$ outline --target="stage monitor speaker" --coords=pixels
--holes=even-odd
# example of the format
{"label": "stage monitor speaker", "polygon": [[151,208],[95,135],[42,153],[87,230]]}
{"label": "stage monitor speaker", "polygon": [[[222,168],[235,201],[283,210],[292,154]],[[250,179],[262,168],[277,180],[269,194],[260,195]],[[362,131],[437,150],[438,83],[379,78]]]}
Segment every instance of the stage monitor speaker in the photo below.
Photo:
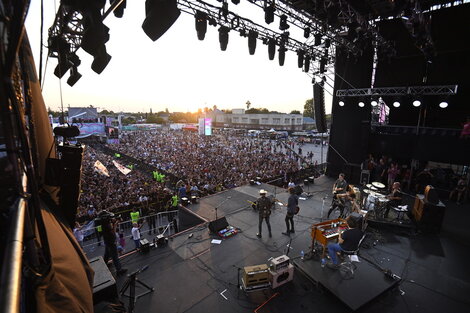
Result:
{"label": "stage monitor speaker", "polygon": [[314,108],[314,112],[317,130],[319,133],[323,133],[327,132],[327,125],[326,121],[325,108],[324,91],[323,86],[317,83],[315,83],[313,87],[314,95],[313,100]]}
{"label": "stage monitor speaker", "polygon": [[212,233],[216,233],[221,230],[225,228],[229,225],[225,217],[223,217],[209,223],[209,229]]}
{"label": "stage monitor speaker", "polygon": [[118,297],[116,282],[113,276],[108,267],[105,263],[102,257],[97,257],[89,260],[90,265],[94,271],[93,284],[93,299],[94,305],[102,301],[112,301]]}
{"label": "stage monitor speaker", "polygon": [[146,0],[145,7],[146,13],[146,17],[142,25],[143,30],[151,40],[155,41],[161,37],[173,24],[177,20],[180,15],[180,11],[177,7],[177,0]]}

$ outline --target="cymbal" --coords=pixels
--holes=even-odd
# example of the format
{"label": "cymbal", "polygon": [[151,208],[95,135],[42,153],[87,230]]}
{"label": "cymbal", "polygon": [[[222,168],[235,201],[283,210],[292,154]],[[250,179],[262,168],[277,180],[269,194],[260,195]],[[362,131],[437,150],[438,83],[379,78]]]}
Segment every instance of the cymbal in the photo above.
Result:
{"label": "cymbal", "polygon": [[363,192],[367,194],[371,193],[371,190],[367,189],[364,189]]}
{"label": "cymbal", "polygon": [[383,183],[377,182],[372,182],[372,184],[373,186],[378,188],[381,189],[385,188],[385,185]]}
{"label": "cymbal", "polygon": [[372,184],[366,184],[367,189],[368,188],[371,188],[372,186]]}
{"label": "cymbal", "polygon": [[370,189],[374,191],[375,191],[379,190],[374,186],[371,186]]}

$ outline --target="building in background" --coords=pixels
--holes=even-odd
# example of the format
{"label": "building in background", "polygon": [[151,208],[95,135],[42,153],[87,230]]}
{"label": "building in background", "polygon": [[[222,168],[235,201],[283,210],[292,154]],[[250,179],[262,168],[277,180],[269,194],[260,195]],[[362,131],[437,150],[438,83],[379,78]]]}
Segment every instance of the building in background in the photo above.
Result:
{"label": "building in background", "polygon": [[271,113],[255,114],[246,114],[244,109],[233,109],[231,113],[227,113],[217,110],[208,114],[208,116],[212,117],[213,126],[220,128],[224,127],[246,129],[268,130],[272,129],[290,131],[298,131],[303,129],[303,116],[299,114]]}

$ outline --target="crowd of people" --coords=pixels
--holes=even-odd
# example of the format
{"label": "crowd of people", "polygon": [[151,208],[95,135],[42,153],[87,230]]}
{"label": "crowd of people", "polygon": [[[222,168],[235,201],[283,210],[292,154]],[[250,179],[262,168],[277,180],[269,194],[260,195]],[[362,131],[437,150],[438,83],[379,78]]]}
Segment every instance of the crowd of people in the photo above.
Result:
{"label": "crowd of people", "polygon": [[[163,184],[158,184],[153,181],[150,176],[137,170],[132,170],[126,175],[120,172],[113,163],[114,157],[103,153],[87,145],[84,155],[82,165],[81,194],[79,200],[78,214],[77,219],[81,222],[95,218],[99,212],[103,210],[114,211],[119,208],[124,208],[133,205],[143,205],[148,202],[157,201],[156,197],[169,196],[170,192],[164,188]],[[97,171],[94,166],[96,161],[100,161],[108,171],[109,177]]]}
{"label": "crowd of people", "polygon": [[176,131],[142,132],[123,133],[119,144],[109,144],[111,148],[140,160],[156,168],[172,174],[191,186],[195,186],[202,191],[208,191],[213,190],[218,186],[225,189],[243,185],[258,177],[262,180],[283,175],[300,170],[298,156],[294,153],[283,148],[280,142],[230,135],[200,136],[194,132]]}

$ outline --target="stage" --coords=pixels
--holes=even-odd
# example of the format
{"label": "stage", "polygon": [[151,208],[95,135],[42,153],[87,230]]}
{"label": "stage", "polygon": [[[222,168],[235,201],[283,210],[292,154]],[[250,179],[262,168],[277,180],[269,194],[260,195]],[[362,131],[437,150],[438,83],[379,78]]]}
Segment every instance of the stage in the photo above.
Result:
{"label": "stage", "polygon": [[[470,271],[466,265],[470,250],[443,231],[441,235],[426,235],[389,227],[369,226],[360,254],[361,260],[353,280],[341,280],[339,273],[327,268],[321,268],[318,260],[300,260],[301,251],[307,252],[311,244],[310,231],[312,225],[320,221],[324,195],[330,194],[334,180],[321,176],[314,184],[304,188],[312,196],[299,201],[300,213],[294,217],[296,233],[289,237],[282,234],[285,229],[285,207],[277,205],[270,218],[273,236],[269,237],[265,223],[261,239],[256,237],[258,229],[258,213],[252,209],[250,201],[255,201],[261,188],[267,190],[269,195],[276,193],[276,198],[281,202],[287,203],[288,193],[284,189],[265,184],[240,187],[203,198],[183,209],[196,218],[184,231],[169,237],[167,246],[152,249],[146,254],[134,253],[121,258],[122,264],[132,272],[142,268],[149,267],[137,276],[143,282],[153,287],[155,291],[142,297],[137,300],[134,312],[267,312],[344,312],[356,310],[360,312],[442,312],[442,308],[446,308],[446,312],[459,312],[468,307],[467,292],[470,286]],[[288,253],[295,266],[294,280],[276,289],[265,289],[247,293],[239,288],[239,269],[247,266],[267,263],[269,259]],[[218,236],[209,233],[208,224],[215,219],[215,207],[217,207],[217,217],[225,217],[230,225],[238,228],[241,232],[217,244],[210,242]],[[391,280],[377,268],[387,269],[402,280]],[[322,214],[325,218],[332,197],[326,199]],[[117,276],[118,291],[126,280],[126,276]],[[152,236],[147,234],[146,238],[151,240]],[[371,265],[365,258],[378,266]],[[128,298],[122,298],[126,305]]]}

